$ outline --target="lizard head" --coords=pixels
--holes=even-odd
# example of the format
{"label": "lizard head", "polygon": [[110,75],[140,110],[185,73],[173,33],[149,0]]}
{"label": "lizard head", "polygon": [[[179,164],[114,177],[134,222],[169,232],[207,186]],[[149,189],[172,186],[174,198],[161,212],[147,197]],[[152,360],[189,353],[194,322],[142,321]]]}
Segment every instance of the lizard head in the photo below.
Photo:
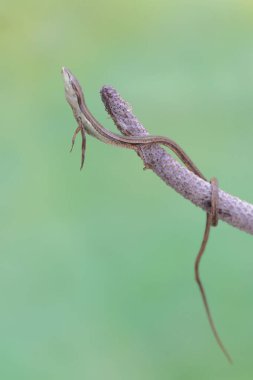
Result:
{"label": "lizard head", "polygon": [[65,95],[66,99],[70,105],[73,110],[76,109],[80,108],[80,103],[83,97],[82,89],[81,88],[77,80],[70,70],[62,66],[62,70],[61,70],[64,82]]}

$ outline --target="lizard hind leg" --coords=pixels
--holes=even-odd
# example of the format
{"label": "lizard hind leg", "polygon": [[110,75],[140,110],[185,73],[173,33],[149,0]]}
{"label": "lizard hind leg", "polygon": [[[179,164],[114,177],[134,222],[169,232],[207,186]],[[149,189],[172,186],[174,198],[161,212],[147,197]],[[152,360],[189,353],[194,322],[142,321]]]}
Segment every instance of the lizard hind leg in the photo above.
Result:
{"label": "lizard hind leg", "polygon": [[74,133],[72,138],[72,142],[70,152],[72,152],[75,142],[76,137],[81,130],[81,129],[80,125],[79,127],[77,127]]}
{"label": "lizard hind leg", "polygon": [[71,153],[73,149],[75,143],[76,137],[77,136],[79,132],[81,132],[82,140],[82,146],[81,161],[81,165],[80,170],[82,169],[84,162],[85,156],[86,142],[86,138],[85,131],[82,125],[79,125],[76,129],[73,135],[72,139],[72,143],[70,151]]}

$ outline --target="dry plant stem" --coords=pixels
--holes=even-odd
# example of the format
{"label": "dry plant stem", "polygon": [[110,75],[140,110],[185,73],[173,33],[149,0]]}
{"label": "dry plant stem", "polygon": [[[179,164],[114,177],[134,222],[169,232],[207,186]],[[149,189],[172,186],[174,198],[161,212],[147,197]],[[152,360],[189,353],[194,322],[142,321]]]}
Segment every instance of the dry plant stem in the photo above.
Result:
{"label": "dry plant stem", "polygon": [[[182,165],[156,143],[148,146],[143,146],[139,148],[139,156],[143,159],[145,166],[149,168],[162,179],[165,183],[173,188],[177,192],[197,206],[210,213],[211,205],[211,186],[209,182],[203,180]],[[120,132],[127,136],[142,136],[149,135],[147,131],[133,114],[130,107],[120,96],[114,88],[108,86],[104,86],[101,91],[101,96],[106,108]],[[248,233],[253,234],[253,205],[227,193],[219,189],[218,193],[219,197],[218,218],[235,227]]]}

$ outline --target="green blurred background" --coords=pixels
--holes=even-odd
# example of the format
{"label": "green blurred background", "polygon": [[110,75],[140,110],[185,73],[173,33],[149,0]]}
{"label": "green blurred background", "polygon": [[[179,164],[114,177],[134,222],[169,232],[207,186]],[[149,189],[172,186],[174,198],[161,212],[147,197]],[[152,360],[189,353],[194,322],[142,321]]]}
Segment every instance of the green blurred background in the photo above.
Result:
{"label": "green blurred background", "polygon": [[236,362],[232,367],[228,365],[212,336],[193,275],[193,263],[201,241],[205,220],[205,214],[167,187],[150,171],[142,172],[143,164],[133,152],[110,147],[88,138],[85,168],[80,172],[80,136],[73,153],[69,154],[71,137],[76,126],[70,109],[65,100],[60,70],[63,65],[69,67],[82,83],[90,109],[106,127],[115,130],[100,101],[99,90],[103,84],[113,85],[132,106],[136,114],[151,133],[169,136],[183,146],[207,177],[218,176],[222,189],[253,202],[253,173],[249,164],[252,160],[253,118],[253,3],[249,1],[218,0],[152,1],[55,1],[2,1],[0,5],[0,104],[1,230],[0,281],[0,378],[5,380],[86,379],[134,380],[145,379],[252,379],[253,321],[253,238],[222,223],[214,230],[201,268],[202,275],[218,330]]}

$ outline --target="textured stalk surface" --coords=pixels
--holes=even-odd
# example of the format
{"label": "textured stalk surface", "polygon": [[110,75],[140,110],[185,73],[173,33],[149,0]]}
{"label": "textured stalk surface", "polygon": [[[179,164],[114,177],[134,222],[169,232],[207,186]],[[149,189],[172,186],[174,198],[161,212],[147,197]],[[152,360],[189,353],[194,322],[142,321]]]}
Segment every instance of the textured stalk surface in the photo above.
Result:
{"label": "textured stalk surface", "polygon": [[[155,143],[148,146],[144,146],[139,149],[139,156],[143,159],[145,166],[149,168],[162,179],[165,183],[171,187],[185,198],[191,201],[192,203],[206,211],[210,211],[210,205],[211,187],[209,183],[203,180],[194,174],[177,161],[161,147]],[[131,108],[127,102],[123,100],[117,91],[113,88],[109,86],[104,86],[101,90],[101,96],[107,111],[112,118],[115,124],[122,134],[129,136],[142,136],[149,135],[147,131],[138,120],[132,112]],[[220,219],[235,227],[253,235],[253,205],[227,193],[219,189],[219,196],[218,215]]]}

